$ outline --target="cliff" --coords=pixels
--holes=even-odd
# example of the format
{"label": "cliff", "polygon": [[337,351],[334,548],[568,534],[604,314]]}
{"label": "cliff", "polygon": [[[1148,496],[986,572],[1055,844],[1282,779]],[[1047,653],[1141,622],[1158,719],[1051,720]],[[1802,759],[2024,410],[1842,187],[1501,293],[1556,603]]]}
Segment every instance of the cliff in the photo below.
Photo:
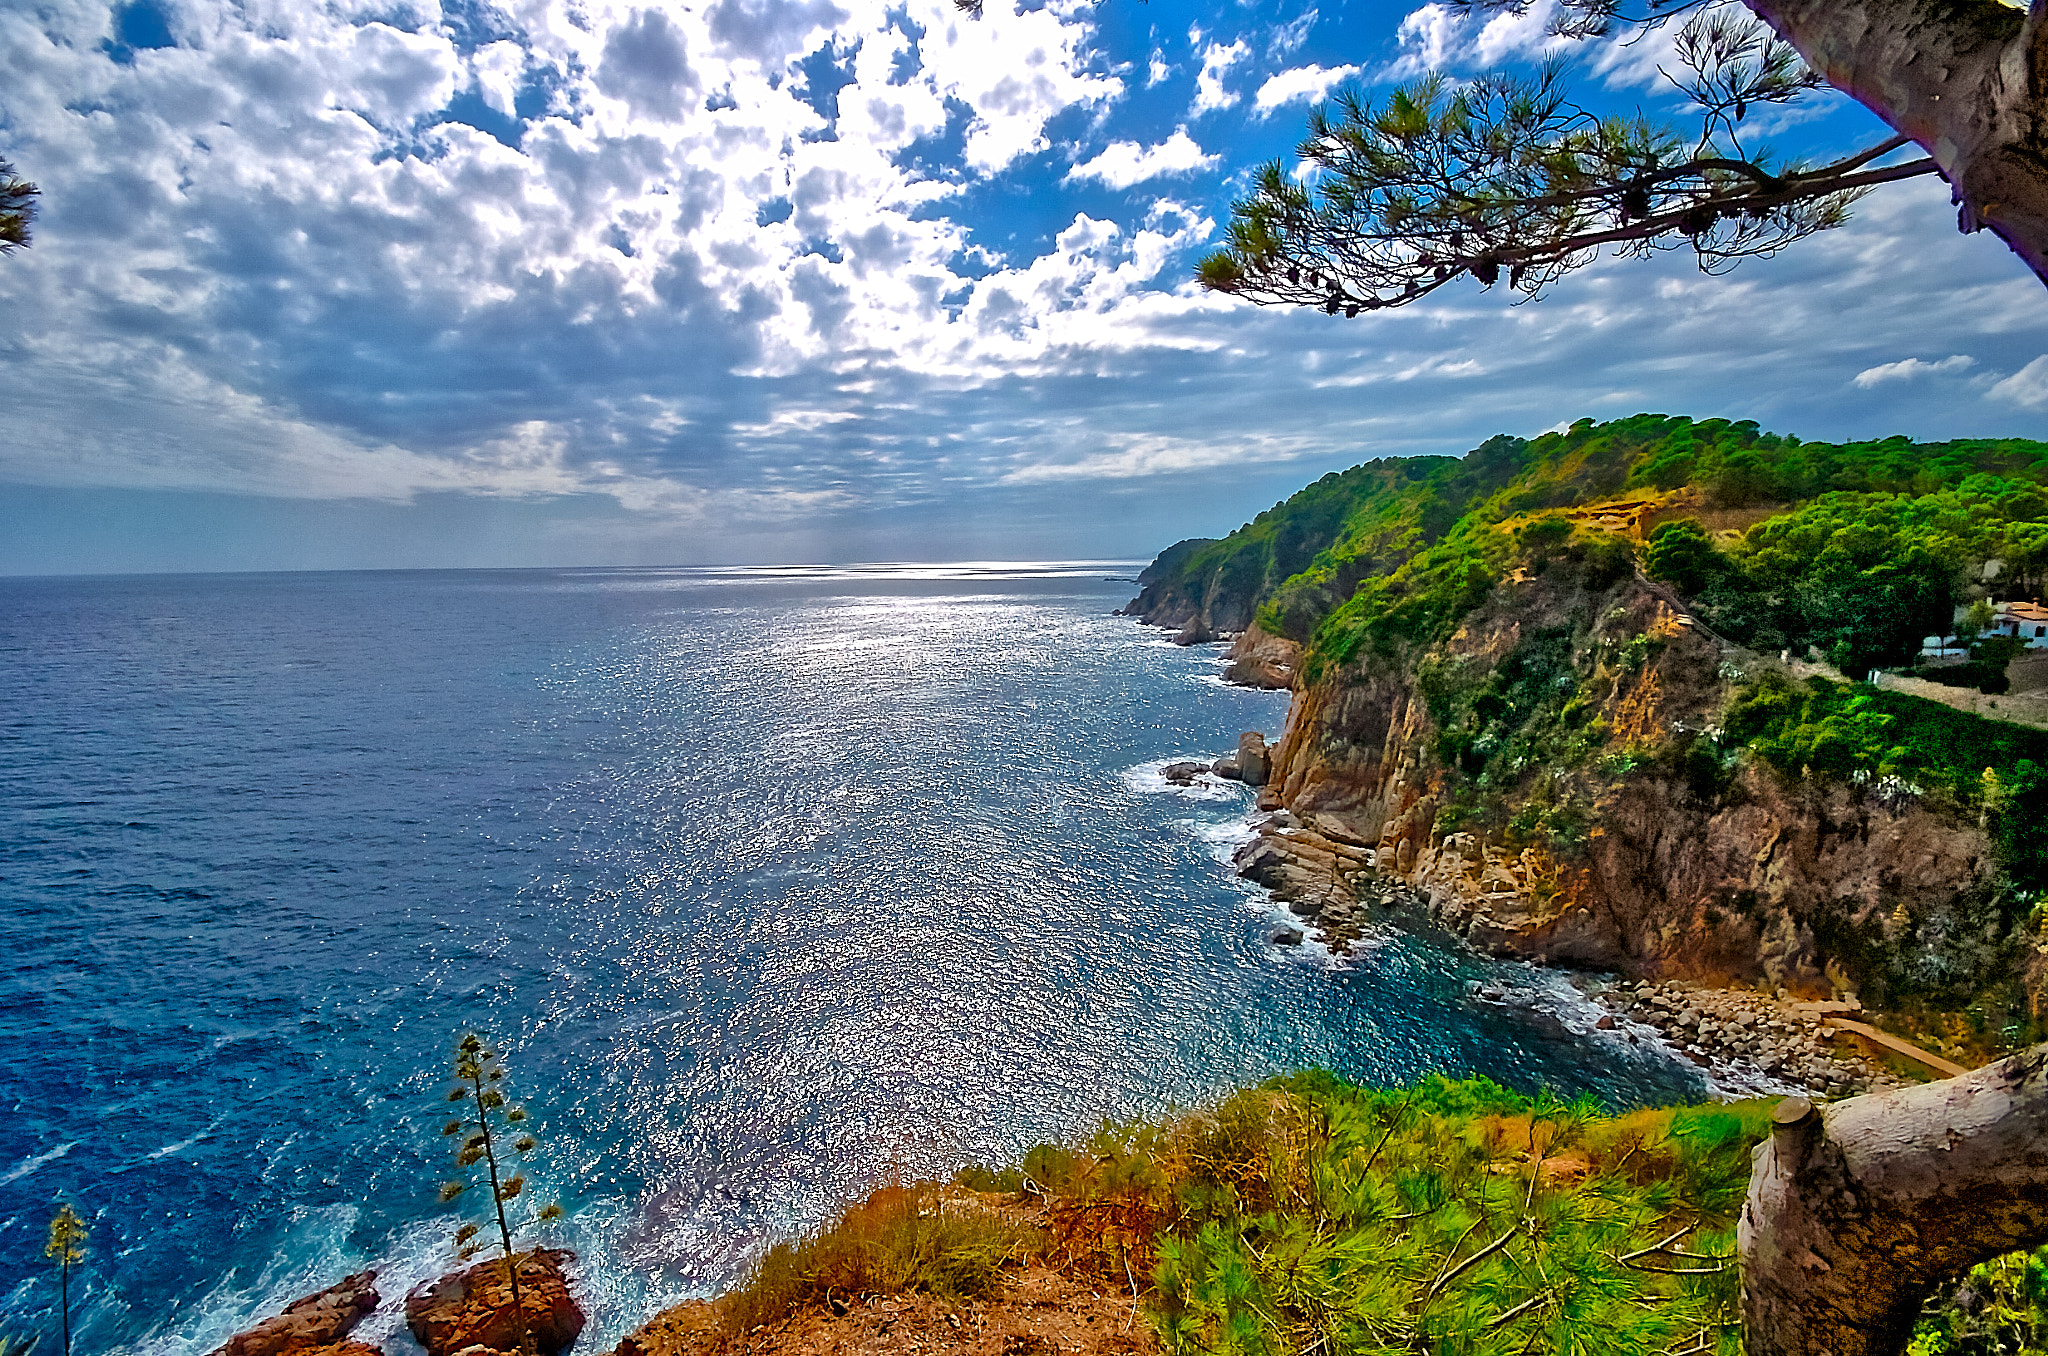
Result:
{"label": "cliff", "polygon": [[[1228,588],[1229,564],[1261,555],[1250,535],[1189,550],[1157,575],[1130,610],[1197,634],[1220,620],[1238,621],[1231,676],[1296,694],[1260,805],[1274,814],[1238,862],[1341,947],[1384,904],[1403,897],[1485,952],[1649,978],[1751,983],[1816,997],[1849,991],[1881,1005],[1959,1012],[1990,1049],[2038,1038],[2048,957],[2048,834],[2048,736],[1843,681],[1836,667],[1790,660],[1783,640],[1843,663],[1895,654],[1961,590],[1967,547],[1888,542],[1859,578],[1885,581],[1892,610],[1871,623],[1854,606],[1834,632],[1786,634],[1831,604],[1809,575],[1796,578],[1807,612],[1771,614],[1762,547],[1824,512],[1841,516],[1844,494],[1732,509],[1713,485],[1641,486],[1641,467],[1669,457],[1670,422],[1656,438],[1604,436],[1600,425],[1518,447],[1516,468],[1468,475],[1436,503],[1389,494],[1403,474],[1383,464],[1374,482],[1350,481],[1349,543],[1361,518],[1409,522],[1402,550],[1321,550],[1310,580],[1285,579],[1253,597]],[[1685,594],[1639,569],[1670,566],[1658,522],[1680,521],[1706,545]],[[1864,534],[1900,501],[1923,512],[1947,492],[1922,485],[1857,497],[1843,535]],[[1374,563],[1308,626],[1286,612],[1370,558]],[[1731,426],[1766,478],[1791,459],[1751,426]],[[2012,531],[2048,530],[2048,511],[2003,483]],[[1837,478],[1868,473],[1868,459],[1802,447]],[[1264,542],[1305,539],[1289,521],[1291,500],[1262,516]],[[1989,451],[1966,447],[1951,474],[1975,486]],[[2026,474],[2048,467],[2048,450],[2026,445]],[[1831,558],[1824,539],[1788,569]],[[1912,550],[1933,561],[1913,583]],[[1420,524],[1462,511],[1432,536]]]}
{"label": "cliff", "polygon": [[[1898,912],[1930,923],[1966,914],[1997,877],[1995,846],[1976,819],[1910,794],[1781,777],[1770,768],[1698,752],[1699,738],[1764,658],[1731,658],[1634,578],[1598,592],[1554,577],[1506,585],[1421,666],[1382,661],[1330,673],[1300,690],[1278,751],[1268,800],[1337,843],[1370,847],[1370,868],[1417,891],[1432,917],[1492,953],[1621,971],[1639,977],[1762,982],[1808,995],[1883,984],[1863,955],[1844,956],[1840,940],[1883,932]],[[1442,755],[1448,742],[1421,680],[1435,678],[1441,699],[1447,675],[1526,670],[1544,649],[1561,658],[1540,675],[1563,699],[1504,738],[1523,737],[1534,770],[1490,767],[1509,825],[1464,827],[1480,816],[1470,784]],[[1657,653],[1630,672],[1627,646],[1641,635],[1663,640]]]}

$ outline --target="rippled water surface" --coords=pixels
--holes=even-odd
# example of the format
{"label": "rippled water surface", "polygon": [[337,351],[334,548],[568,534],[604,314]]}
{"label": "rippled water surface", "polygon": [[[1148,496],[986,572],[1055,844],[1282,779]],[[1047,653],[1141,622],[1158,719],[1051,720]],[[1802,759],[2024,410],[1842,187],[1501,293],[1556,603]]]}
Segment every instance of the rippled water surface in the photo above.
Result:
{"label": "rippled water surface", "polygon": [[[1246,728],[1278,735],[1285,699],[1222,686],[1214,651],[1179,649],[1109,611],[1131,595],[1127,566],[1041,566],[762,571],[531,571],[0,581],[0,875],[9,966],[0,976],[0,1251],[0,1328],[41,1328],[54,1294],[39,1265],[44,1225],[61,1198],[92,1222],[79,1348],[203,1353],[248,1320],[365,1264],[383,1271],[387,1298],[450,1263],[439,1092],[455,1035],[473,1025],[506,1042],[512,1086],[539,1124],[535,1196],[563,1202],[594,1314],[582,1348],[601,1351],[661,1301],[715,1287],[764,1236],[809,1223],[891,1171],[939,1174],[1305,1064],[1384,1082],[1438,1067],[1634,1100],[1689,1091],[1676,1074],[1472,1010],[1462,987],[1484,964],[1421,941],[1392,936],[1345,969],[1267,942],[1274,912],[1221,861],[1248,808],[1241,794],[1177,794],[1153,775],[1162,759],[1220,753]],[[395,1317],[381,1313],[362,1334],[412,1351]]]}

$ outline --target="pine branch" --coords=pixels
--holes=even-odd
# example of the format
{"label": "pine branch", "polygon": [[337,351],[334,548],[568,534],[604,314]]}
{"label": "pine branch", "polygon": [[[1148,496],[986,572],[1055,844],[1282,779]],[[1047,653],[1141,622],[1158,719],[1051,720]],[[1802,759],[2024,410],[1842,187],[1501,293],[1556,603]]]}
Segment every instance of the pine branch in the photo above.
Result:
{"label": "pine branch", "polygon": [[1529,1311],[1548,1301],[1552,1293],[1546,1288],[1537,1292],[1522,1303],[1496,1317],[1486,1325],[1486,1330],[1490,1332],[1506,1326]]}
{"label": "pine branch", "polygon": [[1501,1249],[1521,1231],[1522,1227],[1519,1223],[1510,1228],[1498,1238],[1439,1276],[1426,1290],[1418,1302],[1418,1310],[1427,1304],[1460,1275]]}

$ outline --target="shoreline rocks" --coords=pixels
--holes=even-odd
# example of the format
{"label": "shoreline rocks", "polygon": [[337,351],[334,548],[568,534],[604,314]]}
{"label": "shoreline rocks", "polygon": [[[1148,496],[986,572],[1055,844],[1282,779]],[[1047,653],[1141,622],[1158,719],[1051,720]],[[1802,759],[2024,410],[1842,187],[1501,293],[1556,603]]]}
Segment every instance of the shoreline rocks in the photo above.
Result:
{"label": "shoreline rocks", "polygon": [[347,1334],[381,1303],[374,1285],[376,1273],[368,1270],[351,1275],[333,1286],[292,1302],[284,1311],[235,1336],[213,1352],[210,1356],[267,1356],[319,1352],[329,1356],[377,1356],[376,1349],[365,1344],[345,1341]]}
{"label": "shoreline rocks", "polygon": [[405,1318],[412,1335],[431,1356],[452,1356],[478,1347],[490,1352],[517,1352],[521,1345],[521,1311],[540,1356],[553,1356],[573,1344],[585,1324],[585,1315],[570,1293],[564,1268],[575,1256],[564,1249],[536,1249],[517,1255],[521,1308],[513,1308],[511,1286],[502,1259],[491,1260],[422,1284],[405,1298]]}
{"label": "shoreline rocks", "polygon": [[[1827,1097],[1904,1086],[1903,1081],[1856,1049],[1840,1046],[1826,1019],[1850,1017],[1861,1010],[1855,1001],[1795,1001],[1740,989],[1717,989],[1685,982],[1622,981],[1599,992],[1598,997],[1612,1012],[1594,1024],[1601,1030],[1615,1030],[1618,1017],[1651,1029],[1673,1054],[1710,1070],[1733,1089],[1787,1087]],[[1283,808],[1254,823],[1256,832],[1232,856],[1238,874],[1267,889],[1296,921],[1273,932],[1275,945],[1299,945],[1282,939],[1282,933],[1310,932],[1337,957],[1349,954],[1375,919],[1406,912],[1415,923],[1431,920],[1426,898],[1378,867],[1378,851],[1350,835],[1327,815],[1299,816]]]}
{"label": "shoreline rocks", "polygon": [[1839,1047],[1826,1019],[1860,1014],[1860,1005],[1852,999],[1824,1002],[1792,1001],[1742,989],[1715,989],[1680,983],[1646,981],[1619,984],[1599,996],[1610,1008],[1631,1020],[1656,1029],[1674,1049],[1701,1064],[1722,1063],[1782,1083],[1837,1097],[1905,1086],[1906,1082],[1856,1050]]}

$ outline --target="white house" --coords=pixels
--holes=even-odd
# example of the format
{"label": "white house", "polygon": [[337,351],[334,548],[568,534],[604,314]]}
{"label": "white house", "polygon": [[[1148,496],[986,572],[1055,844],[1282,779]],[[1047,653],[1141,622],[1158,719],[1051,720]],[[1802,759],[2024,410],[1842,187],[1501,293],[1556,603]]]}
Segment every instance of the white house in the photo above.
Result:
{"label": "white house", "polygon": [[2009,602],[1996,605],[1992,626],[1986,634],[2016,638],[2024,642],[2029,649],[2048,650],[2048,607],[2032,602]]}
{"label": "white house", "polygon": [[[2031,602],[2009,602],[1994,605],[1993,620],[1985,635],[2019,639],[2031,650],[2048,650],[2048,606]],[[1955,635],[1931,636],[1923,637],[1920,654],[1923,659],[1960,659],[1968,654],[1968,644]],[[1966,608],[1957,607],[1957,622],[1961,621]]]}

